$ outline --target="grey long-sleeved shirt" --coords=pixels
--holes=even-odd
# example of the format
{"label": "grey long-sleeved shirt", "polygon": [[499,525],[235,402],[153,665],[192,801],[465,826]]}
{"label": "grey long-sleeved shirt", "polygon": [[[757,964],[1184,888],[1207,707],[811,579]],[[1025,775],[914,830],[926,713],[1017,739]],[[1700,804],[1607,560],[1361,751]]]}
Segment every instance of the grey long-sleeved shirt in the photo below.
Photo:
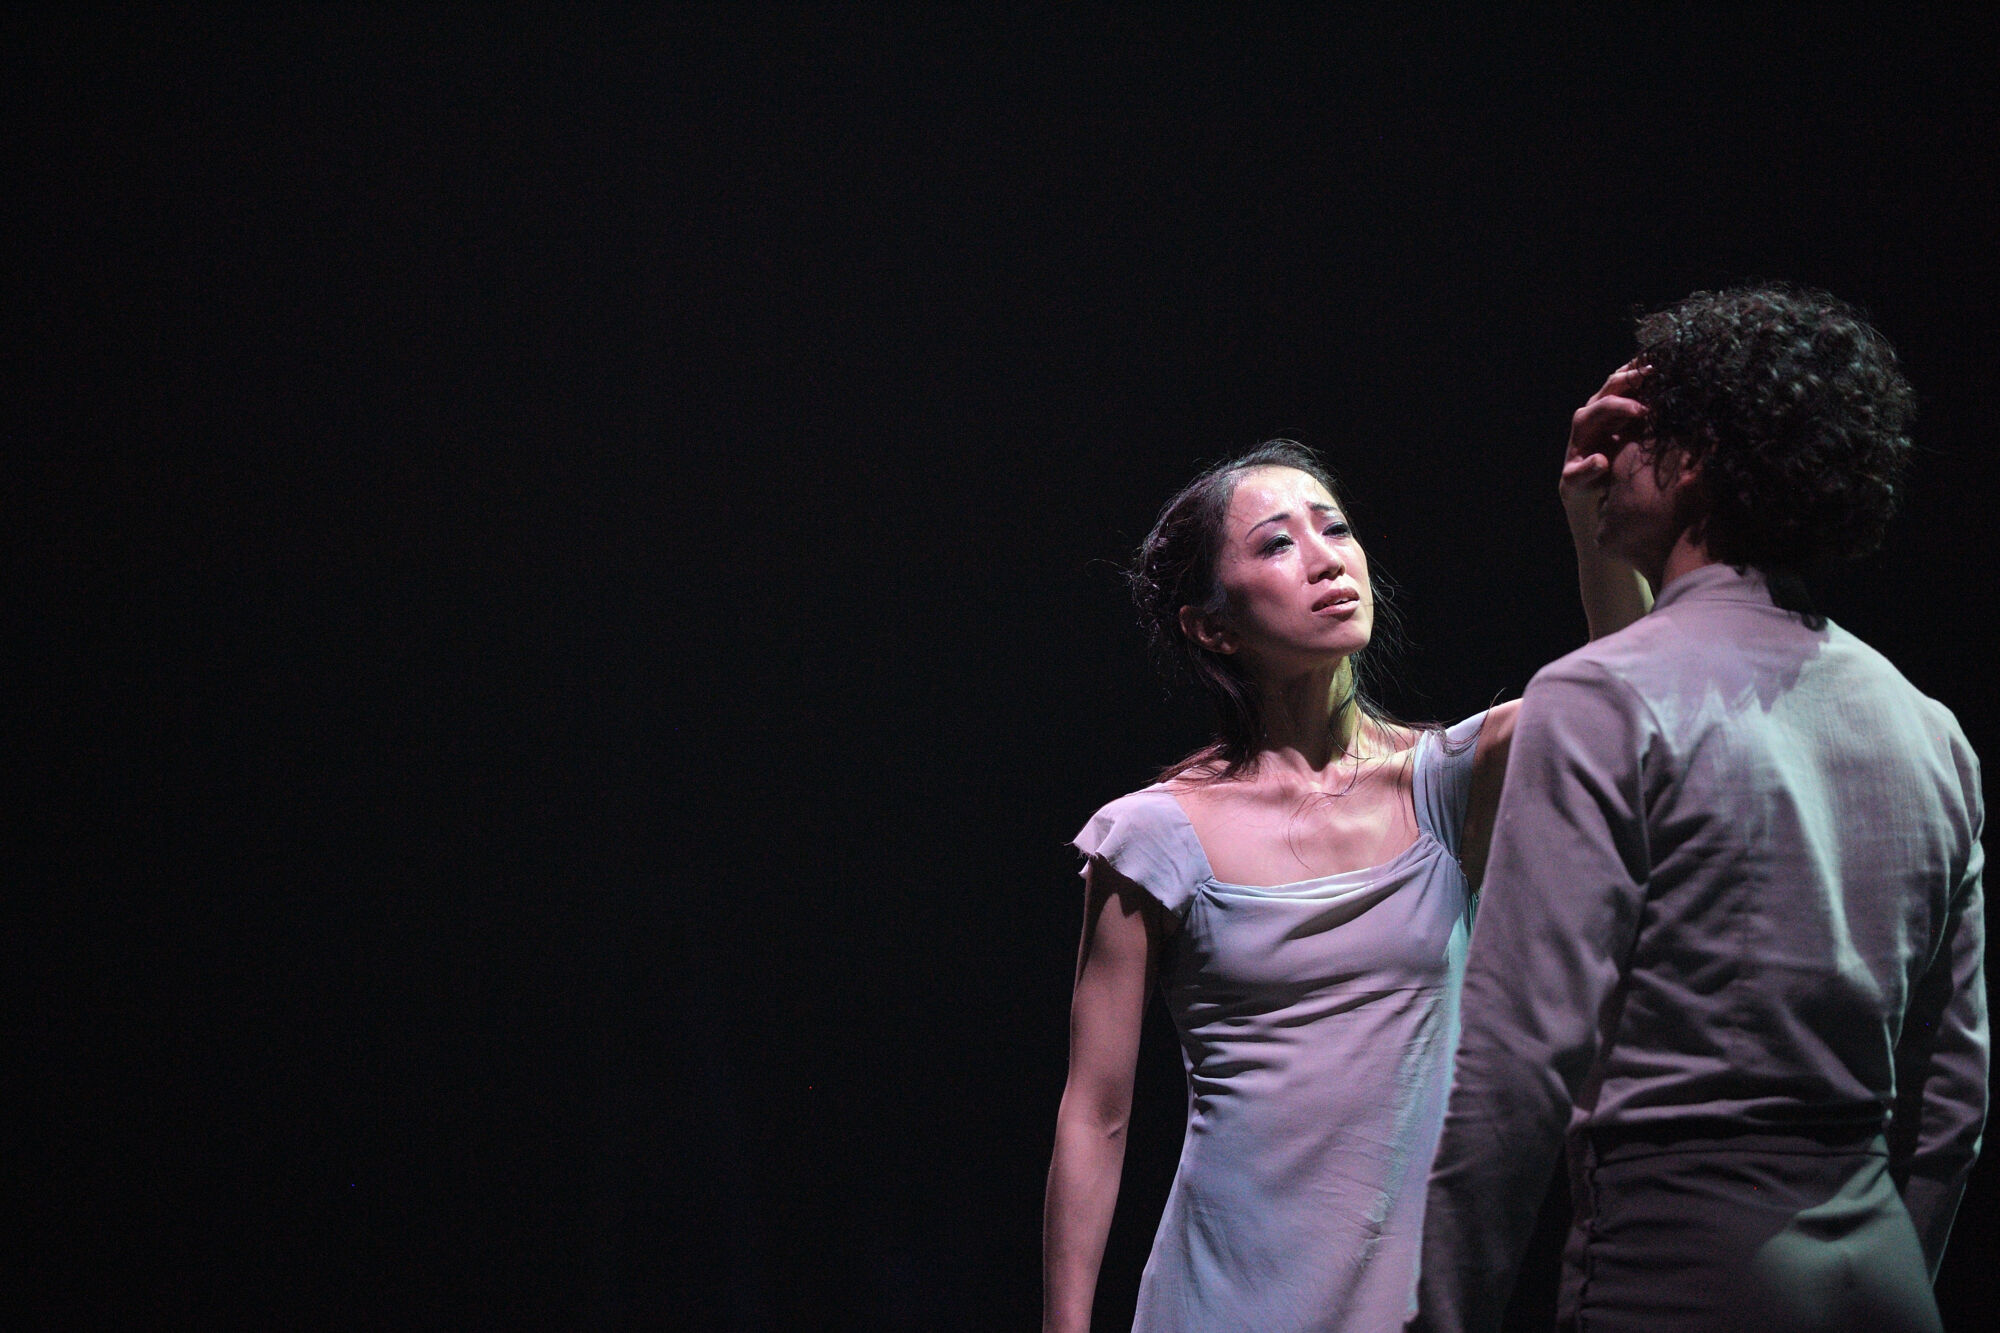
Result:
{"label": "grey long-sleeved shirt", "polygon": [[1714,564],[1677,578],[1640,622],[1549,665],[1530,683],[1518,719],[1463,991],[1463,1028],[1445,1126],[1429,1184],[1417,1328],[1496,1330],[1565,1130],[1724,1120],[1764,1133],[1815,1127],[1889,1128],[1893,1171],[1935,1272],[1985,1122],[1988,1055],[1981,892],[1983,807],[1976,760],[1950,711],[1916,691],[1884,657],[1833,624],[1817,633],[1772,604],[1761,575]]}

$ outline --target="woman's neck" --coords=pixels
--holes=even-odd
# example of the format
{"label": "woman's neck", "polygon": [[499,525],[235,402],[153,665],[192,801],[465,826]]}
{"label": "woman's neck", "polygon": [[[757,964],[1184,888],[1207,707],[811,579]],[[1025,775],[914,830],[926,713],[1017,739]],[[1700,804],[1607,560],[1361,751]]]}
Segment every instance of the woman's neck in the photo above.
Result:
{"label": "woman's neck", "polygon": [[1259,697],[1263,736],[1258,748],[1258,769],[1275,775],[1282,774],[1310,781],[1318,779],[1356,756],[1363,739],[1364,718],[1358,703],[1351,661],[1344,660],[1298,675],[1261,682]]}

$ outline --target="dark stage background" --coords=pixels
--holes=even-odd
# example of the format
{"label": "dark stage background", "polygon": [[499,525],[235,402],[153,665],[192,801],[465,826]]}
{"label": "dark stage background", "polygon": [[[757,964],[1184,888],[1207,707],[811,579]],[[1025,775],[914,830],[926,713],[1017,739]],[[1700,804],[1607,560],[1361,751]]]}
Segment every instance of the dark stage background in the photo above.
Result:
{"label": "dark stage background", "polygon": [[[1994,21],[1639,5],[1502,21],[1443,11],[1281,23],[1231,7],[1185,21],[1047,5],[906,21],[785,11],[422,16],[358,6],[281,19],[180,10],[5,21],[7,288],[7,749],[10,762],[8,1303],[42,1326],[1025,1328],[1037,1317],[1039,1193],[1060,1085],[1079,894],[1065,841],[1089,812],[1198,740],[1203,719],[1151,677],[1113,567],[1196,463],[1283,432],[1325,449],[1346,481],[1373,559],[1399,582],[1410,645],[1387,693],[1406,715],[1452,719],[1509,693],[1584,634],[1553,484],[1569,413],[1627,353],[1634,308],[1757,276],[1821,284],[1866,305],[1902,350],[1923,399],[1921,466],[1890,548],[1823,592],[1836,617],[1885,650],[1999,759],[1989,619],[1996,379]],[[1163,1020],[1151,1038],[1101,1327],[1118,1326],[1178,1147],[1181,1076]],[[1940,1284],[1949,1318],[1990,1306],[2000,1170],[1977,1174]]]}

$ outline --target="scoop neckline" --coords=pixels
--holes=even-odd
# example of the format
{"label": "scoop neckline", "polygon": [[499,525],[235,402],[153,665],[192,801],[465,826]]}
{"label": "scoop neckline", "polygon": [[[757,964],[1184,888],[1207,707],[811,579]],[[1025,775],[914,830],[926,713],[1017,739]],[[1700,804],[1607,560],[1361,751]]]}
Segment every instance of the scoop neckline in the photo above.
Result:
{"label": "scoop neckline", "polygon": [[1204,882],[1215,887],[1252,893],[1274,893],[1320,886],[1344,880],[1373,880],[1381,877],[1420,850],[1428,850],[1427,845],[1443,849],[1443,845],[1428,831],[1420,827],[1416,838],[1403,849],[1387,860],[1368,866],[1312,878],[1269,885],[1253,885],[1221,880],[1215,875],[1190,821],[1187,829],[1201,854],[1203,865],[1207,873]]}
{"label": "scoop neckline", "polygon": [[1149,790],[1157,791],[1171,801],[1200,860],[1205,874],[1203,882],[1220,888],[1255,893],[1272,893],[1319,886],[1340,880],[1379,876],[1410,856],[1428,843],[1448,852],[1444,845],[1425,825],[1417,795],[1418,770],[1426,763],[1425,739],[1430,733],[1422,732],[1413,748],[1410,800],[1412,819],[1418,829],[1416,837],[1392,857],[1372,865],[1310,878],[1270,885],[1253,885],[1221,880],[1216,874],[1186,808],[1164,782],[1152,784]]}

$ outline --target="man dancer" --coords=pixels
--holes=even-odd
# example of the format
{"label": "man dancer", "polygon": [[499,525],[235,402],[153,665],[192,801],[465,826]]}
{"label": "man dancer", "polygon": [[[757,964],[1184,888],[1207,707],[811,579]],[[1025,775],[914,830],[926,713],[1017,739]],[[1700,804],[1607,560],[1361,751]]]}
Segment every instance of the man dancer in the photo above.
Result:
{"label": "man dancer", "polygon": [[1497,1330],[1558,1145],[1567,1136],[1576,1219],[1565,1259],[1561,1325],[1584,1330],[1936,1330],[1933,1278],[1985,1121],[1988,1048],[1982,961],[1982,803],[1976,761],[1950,712],[1917,692],[1881,655],[1809,609],[1802,573],[1878,545],[1907,460],[1911,394],[1888,344],[1849,307],[1821,293],[1765,288],[1697,295],[1639,322],[1639,355],[1573,422],[1572,461],[1600,471],[1603,545],[1638,568],[1660,593],[1651,614],[1541,670],[1524,695],[1472,945],[1454,1087],[1431,1179],[1414,1329]]}

